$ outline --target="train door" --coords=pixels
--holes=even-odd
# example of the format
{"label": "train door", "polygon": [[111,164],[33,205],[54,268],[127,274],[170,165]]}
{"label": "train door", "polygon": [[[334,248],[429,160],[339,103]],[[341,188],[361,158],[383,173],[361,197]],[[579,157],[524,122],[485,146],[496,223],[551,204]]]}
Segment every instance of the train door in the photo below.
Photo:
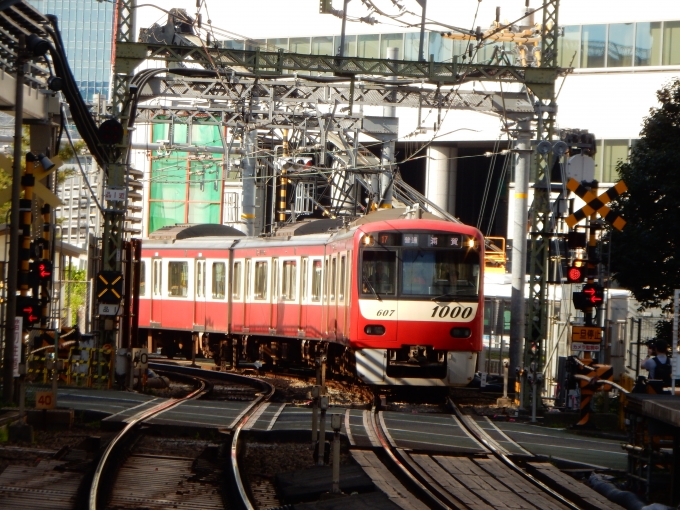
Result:
{"label": "train door", "polygon": [[270,300],[270,259],[253,260],[252,281],[252,292],[247,313],[247,325],[251,334],[259,333],[268,335],[271,322],[271,310],[272,306]]}
{"label": "train door", "polygon": [[194,286],[195,291],[194,300],[194,312],[193,325],[197,330],[205,329],[205,320],[206,300],[205,296],[206,290],[206,260],[195,260],[195,271],[194,275],[195,279]]}
{"label": "train door", "polygon": [[346,273],[345,280],[344,303],[344,325],[343,330],[344,338],[348,340],[350,337],[350,316],[352,289],[352,253],[351,251],[347,253],[346,262]]}
{"label": "train door", "polygon": [[251,286],[252,278],[252,263],[251,259],[246,259],[245,262],[244,274],[245,282],[244,288],[244,292],[243,321],[243,327],[248,328],[250,324],[250,310],[252,303],[252,290]]}
{"label": "train door", "polygon": [[336,333],[337,339],[343,338],[345,334],[345,318],[346,312],[345,308],[346,296],[346,264],[347,258],[345,254],[341,254],[337,257],[339,258],[338,276],[336,316],[337,314],[336,325]]}
{"label": "train door", "polygon": [[279,266],[278,268],[279,258],[272,258],[271,279],[271,290],[270,313],[270,330],[277,330],[278,320],[279,290]]}
{"label": "train door", "polygon": [[298,321],[297,327],[299,336],[299,332],[306,329],[308,290],[308,283],[309,259],[306,257],[302,257],[301,260],[300,285],[299,294]]}
{"label": "train door", "polygon": [[240,332],[244,326],[245,301],[244,294],[244,262],[240,260],[233,262],[232,266],[231,285],[231,297],[229,298],[231,307],[231,331]]}
{"label": "train door", "polygon": [[324,336],[323,329],[323,319],[325,316],[323,312],[323,305],[324,301],[323,292],[323,259],[312,259],[310,298],[309,309],[307,313],[307,317],[306,324],[308,335],[320,338]]}
{"label": "train door", "polygon": [[152,272],[151,321],[156,323],[161,324],[162,320],[162,259],[158,258],[154,258],[152,261]]}
{"label": "train door", "polygon": [[322,330],[324,339],[328,337],[329,327],[328,329],[329,321],[329,302],[330,304],[329,295],[329,275],[330,261],[329,257],[324,258],[323,277],[322,307]]}
{"label": "train door", "polygon": [[337,311],[338,293],[337,295],[338,288],[337,284],[338,270],[337,266],[338,264],[338,255],[333,255],[330,260],[329,289],[328,312],[328,326],[327,328],[330,339],[334,339],[337,331]]}

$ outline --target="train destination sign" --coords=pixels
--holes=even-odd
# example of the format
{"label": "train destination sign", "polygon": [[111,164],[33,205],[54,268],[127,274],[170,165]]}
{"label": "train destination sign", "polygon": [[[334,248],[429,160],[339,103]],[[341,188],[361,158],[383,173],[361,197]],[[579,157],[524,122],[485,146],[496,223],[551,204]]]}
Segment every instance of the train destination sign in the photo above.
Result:
{"label": "train destination sign", "polygon": [[394,246],[432,248],[449,248],[458,249],[463,247],[464,242],[463,235],[459,234],[452,235],[448,234],[405,233],[401,234],[380,232],[377,237],[379,244],[385,246]]}

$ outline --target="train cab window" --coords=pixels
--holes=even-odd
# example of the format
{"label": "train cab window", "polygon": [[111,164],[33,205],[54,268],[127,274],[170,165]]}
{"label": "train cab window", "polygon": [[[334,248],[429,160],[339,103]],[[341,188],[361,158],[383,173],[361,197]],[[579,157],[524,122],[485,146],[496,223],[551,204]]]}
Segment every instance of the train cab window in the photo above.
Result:
{"label": "train cab window", "polygon": [[282,274],[282,282],[281,297],[285,300],[292,301],[296,299],[296,286],[297,272],[296,261],[283,261]]}
{"label": "train cab window", "polygon": [[144,297],[146,293],[146,283],[145,262],[141,260],[139,267],[139,295],[140,297]]}
{"label": "train cab window", "polygon": [[479,286],[480,262],[478,252],[462,250],[402,250],[402,276],[402,294],[407,295],[439,296],[449,294],[459,296],[479,296]]}
{"label": "train cab window", "polygon": [[346,257],[343,255],[341,258],[340,267],[340,271],[339,290],[338,295],[339,301],[344,301],[345,288],[346,272]]}
{"label": "train cab window", "polygon": [[301,278],[301,298],[303,302],[307,299],[308,291],[307,287],[308,281],[308,277],[307,273],[308,269],[308,261],[307,257],[302,259]]}
{"label": "train cab window", "polygon": [[242,262],[234,262],[233,268],[232,287],[232,298],[235,300],[241,300],[241,289],[242,267]]}
{"label": "train cab window", "polygon": [[254,293],[254,298],[258,300],[262,300],[267,299],[267,289],[268,267],[268,261],[256,261],[255,264]]}
{"label": "train cab window", "polygon": [[226,277],[226,266],[224,262],[214,262],[212,265],[212,299],[225,299]]}
{"label": "train cab window", "polygon": [[153,261],[153,296],[160,296],[162,287],[162,261],[157,259]]}
{"label": "train cab window", "polygon": [[188,294],[188,285],[189,267],[188,262],[168,262],[168,295],[175,297],[186,297]]}
{"label": "train cab window", "polygon": [[195,292],[197,297],[204,298],[205,296],[205,261],[199,260],[196,263],[196,288]]}
{"label": "train cab window", "polygon": [[312,301],[317,302],[321,302],[322,276],[322,260],[313,260],[312,276],[312,280],[311,297]]}
{"label": "train cab window", "polygon": [[337,258],[333,257],[331,261],[331,265],[330,288],[330,299],[335,301],[336,293],[336,289],[337,267]]}
{"label": "train cab window", "polygon": [[396,253],[392,251],[378,251],[364,250],[362,264],[362,281],[361,286],[362,294],[375,296],[392,295],[396,295]]}

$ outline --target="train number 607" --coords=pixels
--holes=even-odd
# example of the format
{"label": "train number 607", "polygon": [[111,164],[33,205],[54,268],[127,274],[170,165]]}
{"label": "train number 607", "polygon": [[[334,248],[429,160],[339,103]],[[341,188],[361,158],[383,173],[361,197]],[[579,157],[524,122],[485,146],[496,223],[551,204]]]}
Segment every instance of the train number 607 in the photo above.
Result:
{"label": "train number 607", "polygon": [[436,317],[445,318],[445,317],[466,319],[470,317],[473,311],[473,307],[466,307],[456,306],[452,307],[446,306],[441,307],[439,306],[435,306],[432,313],[431,317]]}
{"label": "train number 607", "polygon": [[384,317],[391,316],[394,314],[395,310],[393,309],[387,309],[385,310],[378,310],[376,315],[379,317]]}

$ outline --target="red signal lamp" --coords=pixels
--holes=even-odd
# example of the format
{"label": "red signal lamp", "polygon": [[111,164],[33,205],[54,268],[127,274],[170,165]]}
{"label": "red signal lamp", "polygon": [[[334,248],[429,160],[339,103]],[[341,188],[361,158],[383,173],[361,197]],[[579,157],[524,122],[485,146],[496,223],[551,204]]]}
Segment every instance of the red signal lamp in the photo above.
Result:
{"label": "red signal lamp", "polygon": [[573,264],[567,271],[567,283],[581,283],[584,279],[586,275],[586,266],[585,261],[579,260],[575,260]]}

